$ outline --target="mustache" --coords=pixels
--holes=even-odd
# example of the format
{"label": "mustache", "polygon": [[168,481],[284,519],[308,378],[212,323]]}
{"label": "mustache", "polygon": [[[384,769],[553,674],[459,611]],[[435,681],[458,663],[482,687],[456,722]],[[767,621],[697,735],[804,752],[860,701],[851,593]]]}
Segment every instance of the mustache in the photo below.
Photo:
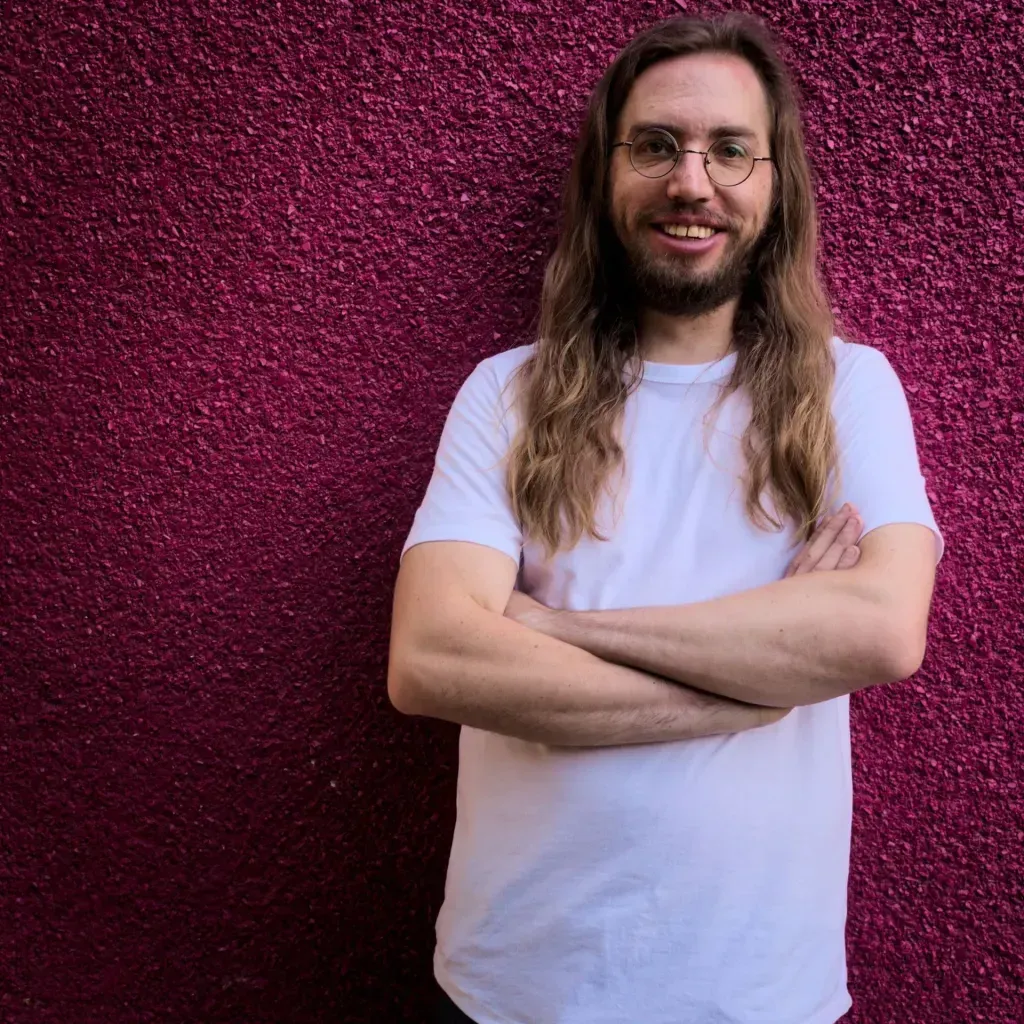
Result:
{"label": "mustache", "polygon": [[645,224],[653,224],[677,216],[693,216],[719,230],[730,231],[731,227],[728,223],[699,211],[675,209],[641,216],[640,223]]}

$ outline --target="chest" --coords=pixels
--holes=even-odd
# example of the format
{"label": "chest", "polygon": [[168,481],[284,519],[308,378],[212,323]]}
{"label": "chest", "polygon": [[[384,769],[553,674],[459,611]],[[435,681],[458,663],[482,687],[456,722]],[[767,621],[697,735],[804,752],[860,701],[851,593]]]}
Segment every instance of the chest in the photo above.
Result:
{"label": "chest", "polygon": [[[578,610],[696,602],[759,586],[781,578],[794,552],[795,532],[788,520],[781,530],[759,529],[745,514],[746,487],[741,439],[750,412],[740,395],[733,395],[711,419],[709,400],[672,401],[655,392],[627,405],[621,431],[626,468],[613,494],[601,495],[595,523],[607,541],[584,536],[576,547],[546,560],[542,546],[528,540],[524,547],[520,587],[550,606]],[[761,502],[773,515],[775,510],[767,490]]]}

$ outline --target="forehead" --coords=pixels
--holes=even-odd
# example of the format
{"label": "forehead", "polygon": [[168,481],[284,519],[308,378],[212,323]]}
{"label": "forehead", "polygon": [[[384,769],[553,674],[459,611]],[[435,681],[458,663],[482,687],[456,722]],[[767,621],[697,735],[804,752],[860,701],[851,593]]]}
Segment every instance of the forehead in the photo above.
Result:
{"label": "forehead", "polygon": [[618,119],[618,138],[625,137],[632,126],[651,122],[677,126],[688,140],[709,137],[719,126],[728,125],[748,128],[760,142],[767,143],[770,132],[770,117],[767,94],[755,70],[747,61],[732,54],[703,53],[664,60],[648,68],[636,79]]}

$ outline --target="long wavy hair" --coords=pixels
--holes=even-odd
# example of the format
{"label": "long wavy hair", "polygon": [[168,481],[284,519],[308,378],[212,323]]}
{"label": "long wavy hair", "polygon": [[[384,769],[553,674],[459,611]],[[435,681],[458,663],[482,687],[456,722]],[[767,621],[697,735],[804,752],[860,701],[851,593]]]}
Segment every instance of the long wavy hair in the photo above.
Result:
{"label": "long wavy hair", "polygon": [[573,548],[585,532],[604,542],[594,523],[599,496],[626,462],[618,431],[627,398],[642,380],[636,313],[620,272],[622,248],[607,213],[608,171],[617,119],[638,76],[652,64],[678,56],[714,52],[738,55],[752,65],[766,90],[771,118],[771,152],[775,159],[772,205],[732,327],[736,362],[711,411],[742,386],[750,398],[751,415],[740,444],[746,466],[745,512],[759,529],[784,527],[761,503],[767,487],[779,516],[794,521],[798,540],[808,540],[832,499],[825,489],[838,464],[831,400],[835,369],[830,340],[838,328],[817,268],[817,216],[799,112],[797,90],[766,26],[754,16],[734,11],[717,18],[677,17],[660,22],[633,39],[618,55],[592,92],[564,193],[560,236],[545,273],[535,349],[514,376],[521,423],[512,445],[506,481],[513,508],[525,535],[543,543],[549,557],[564,547]]}

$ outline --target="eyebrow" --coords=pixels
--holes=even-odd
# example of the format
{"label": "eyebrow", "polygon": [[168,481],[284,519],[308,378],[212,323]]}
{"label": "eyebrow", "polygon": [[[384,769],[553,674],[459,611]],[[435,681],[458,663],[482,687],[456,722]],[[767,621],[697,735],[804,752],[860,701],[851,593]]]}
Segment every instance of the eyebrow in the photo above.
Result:
{"label": "eyebrow", "polygon": [[[742,126],[730,125],[721,125],[710,130],[709,137],[716,139],[728,136],[747,138],[753,140],[757,140],[757,133],[750,129]],[[631,137],[644,130],[655,128],[666,130],[678,138],[685,135],[685,130],[680,126],[657,122],[641,122],[631,126],[627,135]]]}

